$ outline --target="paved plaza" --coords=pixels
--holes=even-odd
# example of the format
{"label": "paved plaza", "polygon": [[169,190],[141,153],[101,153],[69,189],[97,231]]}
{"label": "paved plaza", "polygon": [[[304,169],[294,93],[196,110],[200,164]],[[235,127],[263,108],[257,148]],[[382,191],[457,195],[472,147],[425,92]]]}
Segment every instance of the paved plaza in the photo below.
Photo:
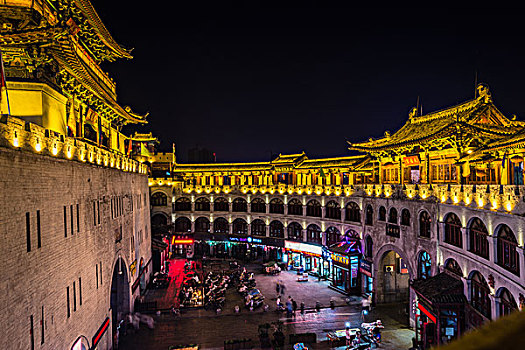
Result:
{"label": "paved plaza", "polygon": [[[260,274],[260,265],[247,265],[247,271],[253,271],[257,282],[257,286],[265,297],[265,301],[269,306],[269,310],[265,313],[261,307],[251,312],[243,307],[238,315],[233,311],[236,305],[242,306],[242,297],[237,293],[236,288],[230,288],[226,295],[227,300],[223,311],[218,315],[213,311],[201,309],[183,309],[181,316],[174,316],[169,311],[169,306],[175,304],[173,300],[180,286],[175,278],[167,289],[147,291],[146,301],[157,301],[161,314],[153,316],[156,322],[155,329],[149,329],[144,325],[137,331],[131,331],[120,339],[119,349],[141,350],[156,349],[167,349],[171,346],[185,344],[198,344],[201,349],[221,349],[227,340],[251,339],[251,345],[253,349],[261,348],[258,335],[258,325],[281,321],[286,340],[285,348],[290,350],[294,344],[288,344],[289,334],[315,333],[318,342],[314,344],[308,344],[311,348],[320,349],[331,348],[326,335],[330,331],[344,329],[346,321],[353,327],[358,327],[361,323],[361,300],[357,297],[347,297],[329,288],[329,282],[310,277],[309,282],[298,282],[296,272],[287,271],[275,276]],[[384,324],[382,349],[409,349],[414,332],[406,326],[406,321],[402,306],[397,305],[379,306],[366,317],[365,321],[369,322],[380,318]],[[276,283],[279,281],[286,286],[285,296],[292,296],[298,303],[305,302],[306,312],[302,315],[298,311],[295,318],[287,319],[285,314],[276,311]],[[174,260],[170,266],[174,273],[181,261]],[[316,312],[315,305],[318,300],[322,305],[320,312]],[[334,300],[335,308],[330,308],[330,299]]]}

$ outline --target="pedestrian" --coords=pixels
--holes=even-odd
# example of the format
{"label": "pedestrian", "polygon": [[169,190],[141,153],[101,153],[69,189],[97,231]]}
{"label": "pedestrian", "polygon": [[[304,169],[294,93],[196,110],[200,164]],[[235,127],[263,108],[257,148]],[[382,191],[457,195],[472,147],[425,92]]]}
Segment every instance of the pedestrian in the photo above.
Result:
{"label": "pedestrian", "polygon": [[350,349],[351,345],[352,346],[351,342],[352,338],[350,330],[350,327],[347,326],[345,332],[346,343],[347,349]]}
{"label": "pedestrian", "polygon": [[361,333],[360,331],[356,331],[355,337],[352,342],[352,346],[354,347],[360,344],[361,342]]}
{"label": "pedestrian", "polygon": [[287,318],[291,318],[292,316],[292,306],[291,297],[289,297],[286,302]]}
{"label": "pedestrian", "polygon": [[305,310],[305,306],[304,302],[301,302],[300,307],[302,316],[303,314],[304,316]]}
{"label": "pedestrian", "polygon": [[292,297],[292,302],[293,314],[293,318],[297,318],[296,317],[297,306],[298,306],[295,300]]}
{"label": "pedestrian", "polygon": [[281,300],[280,296],[277,296],[276,307],[277,305],[277,310],[280,310],[281,302]]}
{"label": "pedestrian", "polygon": [[281,290],[281,294],[284,295],[285,293],[285,285],[283,284],[280,285]]}

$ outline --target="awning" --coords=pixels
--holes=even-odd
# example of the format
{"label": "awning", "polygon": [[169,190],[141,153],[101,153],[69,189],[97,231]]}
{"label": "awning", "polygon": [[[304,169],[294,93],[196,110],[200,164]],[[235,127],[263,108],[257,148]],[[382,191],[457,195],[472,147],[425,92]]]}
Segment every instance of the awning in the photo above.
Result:
{"label": "awning", "polygon": [[330,252],[331,252],[344,255],[356,255],[361,253],[360,241],[356,239],[348,239],[346,241],[334,244],[328,248]]}

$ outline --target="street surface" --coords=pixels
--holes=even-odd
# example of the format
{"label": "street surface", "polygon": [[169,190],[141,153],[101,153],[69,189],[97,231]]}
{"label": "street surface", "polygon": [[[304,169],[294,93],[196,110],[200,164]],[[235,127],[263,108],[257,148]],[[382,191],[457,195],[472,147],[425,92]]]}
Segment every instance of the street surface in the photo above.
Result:
{"label": "street surface", "polygon": [[[226,294],[226,303],[222,312],[218,316],[214,311],[202,309],[184,309],[180,317],[174,316],[169,311],[179,290],[182,278],[181,271],[185,260],[171,260],[170,272],[172,280],[168,289],[150,290],[145,296],[146,301],[156,301],[161,312],[160,316],[152,315],[156,322],[155,328],[151,330],[144,325],[137,331],[131,331],[120,339],[119,349],[132,350],[167,349],[172,345],[198,344],[201,349],[222,349],[225,341],[230,340],[249,338],[254,349],[261,348],[258,335],[258,326],[265,323],[283,322],[283,331],[286,339],[285,348],[290,350],[294,344],[288,344],[289,334],[315,333],[317,337],[317,344],[308,344],[312,349],[329,349],[330,345],[327,339],[327,332],[344,329],[347,321],[352,329],[361,325],[361,299],[357,297],[347,297],[329,288],[327,281],[320,281],[310,276],[309,282],[297,282],[297,274],[293,271],[286,271],[274,276],[260,274],[260,264],[247,265],[247,271],[254,271],[257,286],[265,297],[265,303],[270,306],[269,311],[265,313],[261,307],[251,312],[242,306],[242,298],[237,292],[236,288],[229,288]],[[378,307],[365,317],[365,323],[381,319],[385,327],[382,333],[381,349],[409,349],[414,333],[407,325],[403,304]],[[298,310],[295,318],[287,319],[285,313],[276,312],[276,281],[281,281],[286,287],[283,303],[289,295],[299,304],[305,302],[306,311],[303,316]],[[318,314],[314,309],[317,300],[323,306]],[[241,306],[241,312],[237,314],[233,311],[236,305]],[[330,308],[330,299],[335,301],[335,309]],[[223,268],[227,270],[227,263],[223,263]]]}

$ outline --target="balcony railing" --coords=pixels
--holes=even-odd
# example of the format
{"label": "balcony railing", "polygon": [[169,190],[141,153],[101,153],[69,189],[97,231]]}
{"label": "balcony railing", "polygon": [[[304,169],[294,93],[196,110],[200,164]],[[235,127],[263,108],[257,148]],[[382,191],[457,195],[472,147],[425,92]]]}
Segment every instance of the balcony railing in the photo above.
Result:
{"label": "balcony railing", "polygon": [[[525,185],[470,185],[448,184],[409,184],[405,185],[377,184],[330,186],[300,186],[280,184],[274,185],[188,185],[177,182],[178,187],[174,189],[175,193],[186,194],[227,194],[231,193],[254,194],[309,195],[338,196],[346,197],[351,196],[357,196],[426,201],[463,206],[482,209],[506,212],[514,212],[520,206],[519,212],[525,212],[525,205],[522,200],[525,193]],[[150,186],[159,186],[176,184],[170,179],[150,179]]]}

